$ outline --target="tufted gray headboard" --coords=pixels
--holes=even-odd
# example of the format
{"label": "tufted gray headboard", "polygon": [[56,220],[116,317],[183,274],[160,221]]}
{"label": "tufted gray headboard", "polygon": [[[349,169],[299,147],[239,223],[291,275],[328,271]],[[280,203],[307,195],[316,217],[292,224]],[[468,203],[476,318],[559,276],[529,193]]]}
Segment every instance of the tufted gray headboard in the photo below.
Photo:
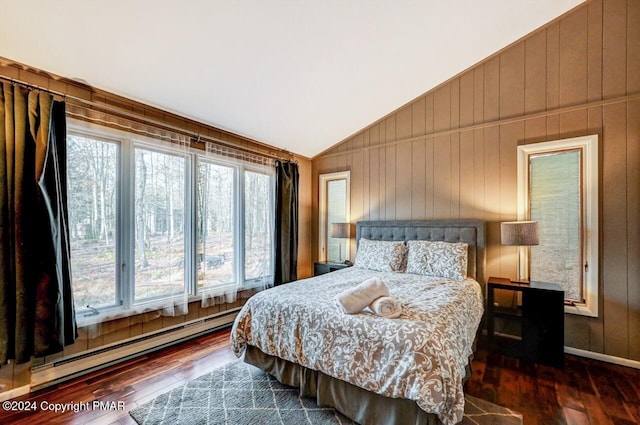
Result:
{"label": "tufted gray headboard", "polygon": [[468,244],[468,268],[467,275],[484,285],[486,281],[485,277],[486,255],[485,222],[477,220],[421,220],[417,221],[361,221],[356,224],[356,239],[358,243],[361,238],[373,240],[383,240],[387,241],[396,240],[421,240],[455,242],[464,242]]}

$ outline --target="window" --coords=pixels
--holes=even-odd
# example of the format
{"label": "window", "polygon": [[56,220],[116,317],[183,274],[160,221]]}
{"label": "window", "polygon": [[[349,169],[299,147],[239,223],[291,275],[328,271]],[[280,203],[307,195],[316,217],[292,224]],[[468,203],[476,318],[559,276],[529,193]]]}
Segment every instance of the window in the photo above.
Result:
{"label": "window", "polygon": [[234,235],[236,222],[235,218],[236,214],[234,206],[235,189],[235,172],[234,168],[200,160],[198,165],[197,188],[197,241],[197,283],[199,290],[236,282],[236,274],[234,269],[235,239]]}
{"label": "window", "polygon": [[67,158],[72,279],[76,310],[80,319],[97,315],[108,310],[133,314],[152,308],[168,306],[169,300],[186,302],[188,296],[216,296],[219,287],[227,294],[238,289],[272,284],[273,275],[273,174],[269,165],[259,165],[225,157],[209,155],[116,130],[73,122],[69,126]]}
{"label": "window", "polygon": [[320,231],[320,244],[319,248],[320,256],[320,260],[339,261],[349,258],[349,254],[350,248],[348,239],[331,238],[331,223],[346,223],[350,221],[350,171],[340,172],[320,175],[319,189],[320,199],[320,223],[319,227]]}
{"label": "window", "polygon": [[244,176],[244,212],[245,258],[245,281],[263,278],[267,273],[271,273],[272,257],[271,259],[272,244],[271,219],[272,215],[270,207],[273,190],[271,184],[271,180],[268,175],[252,171],[245,171]]}
{"label": "window", "polygon": [[598,281],[598,159],[597,136],[582,137],[522,146],[518,147],[519,219],[530,219],[538,222],[540,244],[530,248],[530,279],[558,283],[565,291],[565,312],[597,317]]}
{"label": "window", "polygon": [[531,261],[534,266],[532,276],[534,280],[557,282],[564,288],[566,299],[575,302],[583,302],[582,267],[581,231],[582,225],[581,202],[580,190],[581,186],[580,177],[581,149],[552,152],[529,155],[530,182],[529,187],[530,219],[538,222],[542,243],[531,250]]}
{"label": "window", "polygon": [[120,299],[117,283],[117,252],[118,234],[117,230],[118,214],[118,169],[119,145],[111,141],[74,135],[69,135],[67,140],[69,232],[70,236],[71,264],[73,280],[75,311],[87,310],[88,306],[95,307],[112,307],[118,304]]}
{"label": "window", "polygon": [[135,259],[134,286],[134,297],[136,301],[175,294],[184,293],[185,287],[185,222],[184,218],[185,202],[185,174],[186,166],[184,157],[150,150],[146,148],[135,147],[134,208]]}

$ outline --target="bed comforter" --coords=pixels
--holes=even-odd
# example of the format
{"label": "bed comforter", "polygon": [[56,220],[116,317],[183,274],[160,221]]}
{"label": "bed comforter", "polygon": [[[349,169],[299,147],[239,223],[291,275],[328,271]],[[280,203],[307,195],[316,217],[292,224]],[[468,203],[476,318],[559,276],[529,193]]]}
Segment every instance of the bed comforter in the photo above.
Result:
{"label": "bed comforter", "polygon": [[[410,274],[378,272],[351,267],[323,275],[283,285],[255,294],[243,307],[234,323],[231,336],[232,350],[240,358],[247,344],[257,347],[263,352],[298,364],[387,397],[413,400],[426,412],[435,413],[445,425],[453,424],[462,420],[464,410],[463,377],[483,311],[483,299],[480,285],[472,279],[452,280]],[[366,311],[353,315],[343,314],[335,303],[334,295],[373,276],[378,276],[389,288],[392,297],[396,298],[403,306],[401,316],[396,319],[383,318]]]}

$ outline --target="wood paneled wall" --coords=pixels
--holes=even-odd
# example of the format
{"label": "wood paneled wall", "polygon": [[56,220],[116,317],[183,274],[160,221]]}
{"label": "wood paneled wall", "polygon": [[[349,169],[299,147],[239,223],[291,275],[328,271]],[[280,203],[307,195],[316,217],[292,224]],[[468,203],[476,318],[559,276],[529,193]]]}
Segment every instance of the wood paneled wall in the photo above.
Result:
{"label": "wood paneled wall", "polygon": [[[201,123],[97,89],[0,57],[0,76],[92,102],[175,127],[191,133],[215,138],[242,148],[250,148],[266,154],[280,153],[280,149]],[[72,345],[65,349],[64,355],[73,354],[188,321],[220,312],[241,305],[240,301],[236,303],[219,305],[201,309],[199,303],[190,303],[188,316],[158,317],[150,321],[133,318],[124,318],[109,322],[104,326],[114,330],[94,338],[90,338],[86,329],[79,329],[79,339]],[[298,275],[301,279],[313,275],[311,245],[312,202],[311,193],[312,164],[309,158],[296,155],[291,155],[298,164],[300,173],[299,197],[299,236]],[[8,364],[0,367],[0,393],[30,384],[30,364],[20,365]],[[63,356],[61,354],[45,359],[47,361]]]}
{"label": "wood paneled wall", "polygon": [[313,276],[312,243],[312,226],[313,222],[312,215],[312,162],[309,158],[295,156],[294,159],[297,162],[299,170],[299,214],[298,219],[299,223],[298,230],[298,279],[307,278]]}
{"label": "wood paneled wall", "polygon": [[[601,235],[600,317],[596,318],[565,314],[566,346],[640,361],[640,161],[640,0],[591,0],[416,99],[313,159],[314,219],[314,241],[318,240],[317,218],[318,174],[343,170],[351,170],[351,220],[440,219],[478,218],[488,221],[488,274],[516,278],[516,249],[499,245],[499,222],[517,219],[516,150],[518,145],[598,133],[601,143]],[[319,257],[314,243],[314,259]]]}

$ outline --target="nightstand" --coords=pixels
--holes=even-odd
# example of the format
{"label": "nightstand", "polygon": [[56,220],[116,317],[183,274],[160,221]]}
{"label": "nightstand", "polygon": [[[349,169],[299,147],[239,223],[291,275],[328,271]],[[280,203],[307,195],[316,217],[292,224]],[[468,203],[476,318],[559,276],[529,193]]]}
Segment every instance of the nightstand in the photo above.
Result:
{"label": "nightstand", "polygon": [[[564,291],[558,284],[533,281],[529,283],[513,281],[505,278],[490,277],[487,284],[487,331],[491,348],[500,353],[556,367],[562,368],[564,363]],[[513,300],[517,300],[517,293],[521,293],[521,305],[503,306],[495,305],[495,289],[505,290],[514,292]]]}
{"label": "nightstand", "polygon": [[323,261],[319,262],[314,262],[314,276],[325,274],[333,271],[345,268],[350,266],[343,263],[334,262],[330,261]]}

